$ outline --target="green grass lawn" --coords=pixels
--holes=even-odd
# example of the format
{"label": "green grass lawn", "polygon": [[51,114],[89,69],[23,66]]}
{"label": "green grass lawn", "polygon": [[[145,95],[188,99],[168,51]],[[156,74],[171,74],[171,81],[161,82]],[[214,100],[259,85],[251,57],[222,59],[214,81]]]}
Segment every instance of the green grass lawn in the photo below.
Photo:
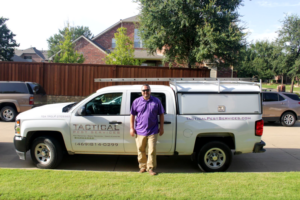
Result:
{"label": "green grass lawn", "polygon": [[300,199],[300,172],[269,173],[162,173],[156,176],[151,176],[146,173],[142,174],[131,172],[102,172],[80,171],[33,170],[14,169],[0,169],[0,199],[102,199],[197,199],[201,198],[214,199],[218,198],[227,199],[296,199]]}
{"label": "green grass lawn", "polygon": [[[263,89],[277,89],[277,86],[281,84],[262,84]],[[296,87],[294,86],[293,90],[294,92],[298,92],[299,94],[300,90],[300,87]],[[289,92],[291,88],[291,85],[286,85],[286,92]]]}

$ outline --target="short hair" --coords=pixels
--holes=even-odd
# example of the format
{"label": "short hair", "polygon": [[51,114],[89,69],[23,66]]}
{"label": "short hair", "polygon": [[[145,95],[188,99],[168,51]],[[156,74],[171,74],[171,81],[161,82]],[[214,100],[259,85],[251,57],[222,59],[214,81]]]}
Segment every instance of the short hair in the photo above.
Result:
{"label": "short hair", "polygon": [[143,84],[142,87],[145,86],[147,86],[151,91],[151,88],[149,84]]}

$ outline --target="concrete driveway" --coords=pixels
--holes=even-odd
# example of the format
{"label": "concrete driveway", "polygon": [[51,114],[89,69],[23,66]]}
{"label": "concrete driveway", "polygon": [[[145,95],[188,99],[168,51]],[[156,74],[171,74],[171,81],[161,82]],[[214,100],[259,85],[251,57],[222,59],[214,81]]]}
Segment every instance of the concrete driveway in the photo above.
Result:
{"label": "concrete driveway", "polygon": [[[296,171],[300,171],[300,122],[298,121],[294,127],[284,127],[278,124],[266,124],[264,128],[264,133],[262,138],[266,143],[267,152],[260,154],[244,154],[233,156],[231,167],[227,170],[230,172],[273,172]],[[136,156],[121,156],[99,155],[75,155],[71,156],[66,156],[58,168],[58,169],[69,170],[83,170],[106,171],[138,171],[138,165]],[[30,154],[27,151],[27,160],[24,161],[20,160],[15,152],[13,143],[14,131],[14,123],[5,123],[0,120],[0,168],[35,168],[31,162]],[[163,172],[188,173],[199,172],[199,170],[191,161],[189,156],[158,156],[158,165],[157,172]]]}

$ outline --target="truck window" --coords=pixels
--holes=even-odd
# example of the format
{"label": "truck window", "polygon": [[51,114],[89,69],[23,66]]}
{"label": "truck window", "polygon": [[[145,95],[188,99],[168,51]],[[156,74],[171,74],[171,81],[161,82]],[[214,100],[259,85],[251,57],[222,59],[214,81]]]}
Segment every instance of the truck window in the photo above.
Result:
{"label": "truck window", "polygon": [[278,98],[278,94],[276,93],[263,93],[263,101],[265,102],[276,101],[280,100]]}
{"label": "truck window", "polygon": [[29,92],[25,84],[26,83],[0,83],[0,93],[13,94],[28,94]]}
{"label": "truck window", "polygon": [[261,113],[261,102],[260,93],[248,93],[250,94],[244,93],[238,94],[230,93],[232,94],[224,93],[212,93],[208,94],[202,93],[178,93],[178,100],[179,110],[180,114],[200,114],[198,115],[205,114],[238,114],[238,113],[245,114],[256,114]]}
{"label": "truck window", "polygon": [[[159,99],[161,102],[165,111],[166,114],[166,95],[163,93],[151,93],[151,96],[153,96]],[[135,92],[137,93],[131,93],[130,104],[130,110],[132,105],[132,104],[135,99],[140,97],[143,95],[139,92]]]}
{"label": "truck window", "polygon": [[107,93],[109,94],[105,94],[98,96],[86,104],[86,113],[90,115],[120,115],[121,106],[122,98],[122,93]]}

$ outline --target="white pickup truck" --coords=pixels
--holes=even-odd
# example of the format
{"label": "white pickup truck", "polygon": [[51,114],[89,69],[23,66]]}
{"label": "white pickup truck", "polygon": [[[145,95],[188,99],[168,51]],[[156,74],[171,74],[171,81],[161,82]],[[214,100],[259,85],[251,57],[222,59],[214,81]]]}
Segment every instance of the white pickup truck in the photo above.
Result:
{"label": "white pickup truck", "polygon": [[[261,89],[261,83],[240,81],[239,79],[232,79],[228,80],[222,79],[185,78],[181,79],[170,79],[170,86],[158,85],[151,85],[151,95],[160,99],[165,110],[164,119],[164,134],[157,139],[157,155],[192,155],[197,164],[202,171],[211,172],[225,171],[230,165],[232,158],[232,154],[253,153],[260,153],[265,152],[265,144],[261,139],[263,132]],[[141,96],[141,85],[118,85],[105,87],[78,103],[64,103],[41,106],[19,114],[16,119],[14,143],[16,151],[20,158],[26,160],[26,151],[31,150],[31,158],[38,168],[55,168],[62,161],[64,152],[71,154],[102,154],[137,155],[135,139],[129,135],[130,123],[130,111],[131,105],[135,98]],[[107,81],[165,81],[165,79],[151,79],[130,79],[112,80],[94,79],[98,82]]]}

